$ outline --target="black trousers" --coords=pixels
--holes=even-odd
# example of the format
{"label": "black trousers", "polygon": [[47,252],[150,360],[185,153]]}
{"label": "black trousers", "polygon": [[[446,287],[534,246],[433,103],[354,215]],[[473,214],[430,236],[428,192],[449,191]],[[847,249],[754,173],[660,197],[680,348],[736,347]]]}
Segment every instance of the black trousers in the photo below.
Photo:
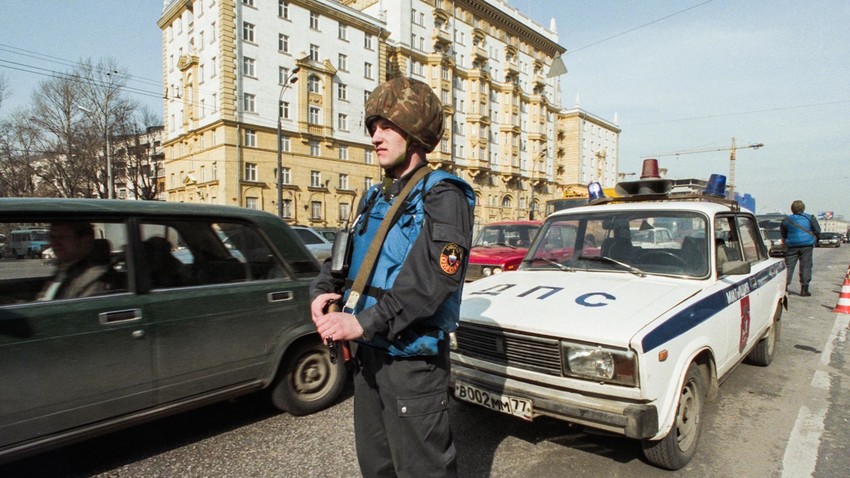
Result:
{"label": "black trousers", "polygon": [[356,449],[361,472],[364,477],[456,477],[456,451],[449,424],[448,398],[449,362],[447,340],[443,340],[436,357],[392,358],[381,350],[361,345],[357,349],[357,362],[354,380],[355,390],[354,412]]}
{"label": "black trousers", "polygon": [[799,279],[801,286],[808,286],[812,278],[813,256],[813,246],[804,246],[802,247],[788,247],[785,260],[787,271],[786,284],[790,285],[793,279],[794,272],[798,261],[800,265],[799,275]]}

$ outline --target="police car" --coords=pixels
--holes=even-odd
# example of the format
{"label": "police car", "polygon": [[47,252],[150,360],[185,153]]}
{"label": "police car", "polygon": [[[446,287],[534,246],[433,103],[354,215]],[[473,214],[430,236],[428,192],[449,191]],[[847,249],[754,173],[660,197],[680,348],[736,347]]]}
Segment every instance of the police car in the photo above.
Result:
{"label": "police car", "polygon": [[[561,211],[548,217],[518,271],[480,279],[465,286],[459,327],[452,337],[452,386],[454,398],[527,420],[547,416],[640,440],[648,462],[665,469],[684,468],[697,449],[705,400],[716,397],[719,383],[743,360],[766,367],[773,359],[783,306],[787,310],[785,262],[768,255],[754,214],[723,198],[725,178],[715,174],[703,193],[671,197],[669,180],[650,178],[618,185],[619,198],[600,197],[601,188],[592,184],[589,205]],[[674,239],[659,246],[634,240],[641,231],[668,230]]]}

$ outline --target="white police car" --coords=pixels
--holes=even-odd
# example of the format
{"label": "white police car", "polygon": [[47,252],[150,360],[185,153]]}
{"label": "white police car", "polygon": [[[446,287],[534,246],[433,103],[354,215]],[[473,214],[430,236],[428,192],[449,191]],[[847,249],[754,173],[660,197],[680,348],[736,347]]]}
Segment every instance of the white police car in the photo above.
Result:
{"label": "white police car", "polygon": [[[617,191],[634,194],[628,197],[591,199],[590,204],[549,215],[518,271],[482,279],[465,285],[459,328],[452,340],[452,385],[455,398],[528,420],[543,415],[641,440],[646,459],[660,468],[677,469],[687,465],[697,449],[704,401],[717,395],[717,387],[742,359],[764,367],[772,362],[783,305],[787,307],[784,261],[769,257],[754,214],[721,197],[725,177],[713,178],[706,193],[669,197],[670,181],[658,179],[621,183]],[[636,232],[662,228],[672,233],[674,242],[646,247],[632,239]]]}

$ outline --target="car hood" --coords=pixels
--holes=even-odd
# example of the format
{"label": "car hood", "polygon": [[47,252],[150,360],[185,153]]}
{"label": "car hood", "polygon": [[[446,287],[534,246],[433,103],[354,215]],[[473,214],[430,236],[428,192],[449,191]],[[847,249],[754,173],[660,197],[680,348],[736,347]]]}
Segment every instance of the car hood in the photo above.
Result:
{"label": "car hood", "polygon": [[626,347],[635,335],[663,314],[703,289],[703,282],[651,276],[641,277],[629,273],[538,271],[517,271],[482,279],[465,285],[461,310],[461,321],[481,325],[590,342]]}
{"label": "car hood", "polygon": [[526,248],[518,248],[499,246],[476,246],[471,249],[469,262],[473,264],[487,264],[498,263],[505,260],[515,258],[520,259],[524,257],[528,249]]}

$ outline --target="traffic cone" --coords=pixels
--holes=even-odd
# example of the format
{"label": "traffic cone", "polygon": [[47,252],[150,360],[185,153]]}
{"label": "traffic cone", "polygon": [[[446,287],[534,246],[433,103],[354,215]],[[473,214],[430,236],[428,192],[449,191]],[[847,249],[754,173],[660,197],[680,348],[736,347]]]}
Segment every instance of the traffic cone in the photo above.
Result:
{"label": "traffic cone", "polygon": [[848,272],[845,278],[841,289],[836,307],[832,311],[836,313],[850,314],[850,268],[848,268]]}

